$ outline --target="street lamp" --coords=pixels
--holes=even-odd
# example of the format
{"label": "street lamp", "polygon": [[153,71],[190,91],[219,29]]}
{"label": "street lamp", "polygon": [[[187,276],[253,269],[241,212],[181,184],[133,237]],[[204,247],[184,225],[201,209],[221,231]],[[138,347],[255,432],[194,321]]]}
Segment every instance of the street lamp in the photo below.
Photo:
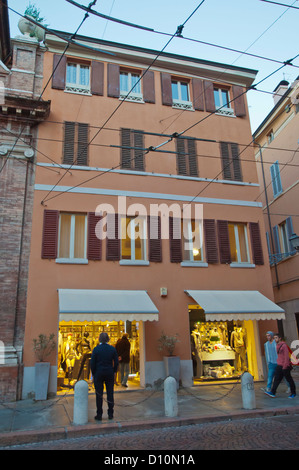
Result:
{"label": "street lamp", "polygon": [[289,239],[291,246],[293,250],[299,251],[299,237],[298,235],[293,233],[290,237]]}

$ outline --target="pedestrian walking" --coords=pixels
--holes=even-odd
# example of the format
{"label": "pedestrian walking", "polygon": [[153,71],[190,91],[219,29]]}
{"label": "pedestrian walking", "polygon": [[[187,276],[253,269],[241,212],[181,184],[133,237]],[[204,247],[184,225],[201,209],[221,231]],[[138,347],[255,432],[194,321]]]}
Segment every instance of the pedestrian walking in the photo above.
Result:
{"label": "pedestrian walking", "polygon": [[274,398],[278,387],[284,377],[290,386],[291,393],[288,398],[295,398],[296,394],[296,387],[293,379],[291,375],[291,371],[292,367],[289,355],[289,350],[287,345],[282,339],[279,333],[274,333],[274,339],[276,343],[277,357],[277,365],[275,371],[273,383],[272,387],[270,392],[266,391],[265,392],[267,395]]}
{"label": "pedestrian walking", "polygon": [[128,387],[127,382],[129,374],[130,351],[130,343],[128,339],[128,334],[124,333],[122,336],[121,340],[117,342],[116,347],[117,350],[120,367],[121,385],[124,387]]}
{"label": "pedestrian walking", "polygon": [[114,380],[118,365],[118,355],[116,349],[112,346],[108,344],[109,340],[108,333],[102,332],[99,337],[100,344],[93,349],[90,364],[96,392],[96,400],[97,414],[94,419],[101,420],[103,412],[103,394],[104,382],[106,387],[108,406],[108,418],[113,420],[114,402]]}
{"label": "pedestrian walking", "polygon": [[[264,345],[265,355],[266,360],[268,369],[268,373],[266,390],[262,389],[264,391],[270,392],[273,384],[273,380],[275,372],[277,365],[277,344],[275,340],[274,339],[274,334],[272,331],[268,331],[266,334],[267,341]],[[288,387],[287,392],[291,393],[290,392],[290,387],[285,378],[285,381]]]}

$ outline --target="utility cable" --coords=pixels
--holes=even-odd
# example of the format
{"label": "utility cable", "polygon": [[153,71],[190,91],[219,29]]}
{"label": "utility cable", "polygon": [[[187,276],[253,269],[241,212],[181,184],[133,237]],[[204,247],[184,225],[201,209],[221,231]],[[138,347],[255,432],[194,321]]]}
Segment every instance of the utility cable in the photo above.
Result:
{"label": "utility cable", "polygon": [[[20,138],[26,127],[26,123],[22,128],[12,147],[8,153],[8,154],[0,170],[0,174],[1,174],[9,158],[17,144],[17,143]],[[55,68],[53,69],[51,74],[37,101],[40,101],[49,83],[63,56],[66,52],[70,44],[68,42]],[[75,37],[81,27],[89,15],[86,13],[84,17],[74,34],[72,34],[71,38]],[[30,18],[26,18],[30,21],[31,21]],[[95,4],[96,0],[92,3]]]}
{"label": "utility cable", "polygon": [[[126,99],[147,72],[153,65],[164,51],[166,48],[177,34],[181,34],[183,28],[187,22],[195,13],[198,9],[206,0],[202,0],[199,5],[198,5],[184,22],[182,25],[178,26],[176,31],[167,42],[161,50],[156,56],[146,70],[141,74],[139,78],[127,94],[125,98],[121,101],[110,115],[105,121],[104,123],[89,142],[86,147],[82,151],[83,153],[90,144],[91,144],[104,128],[106,125],[116,113],[126,100]],[[41,202],[42,206],[47,199],[50,194],[60,182],[65,175],[65,173],[46,195]],[[76,163],[73,162],[69,169]]]}

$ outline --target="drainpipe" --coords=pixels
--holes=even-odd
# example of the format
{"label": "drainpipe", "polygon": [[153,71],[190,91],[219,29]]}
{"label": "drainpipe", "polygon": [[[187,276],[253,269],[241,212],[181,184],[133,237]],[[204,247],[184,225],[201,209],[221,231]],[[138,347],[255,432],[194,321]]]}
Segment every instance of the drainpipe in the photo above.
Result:
{"label": "drainpipe", "polygon": [[[268,201],[267,191],[265,177],[263,160],[262,153],[261,145],[254,140],[254,143],[259,146],[259,151],[260,155],[262,172],[264,188],[266,202],[266,206],[268,219],[270,238],[271,240],[271,244],[273,255],[275,252],[274,243],[272,229],[270,213]],[[274,261],[275,274],[277,283],[277,288],[280,289],[280,285],[278,275],[277,264],[275,260]]]}

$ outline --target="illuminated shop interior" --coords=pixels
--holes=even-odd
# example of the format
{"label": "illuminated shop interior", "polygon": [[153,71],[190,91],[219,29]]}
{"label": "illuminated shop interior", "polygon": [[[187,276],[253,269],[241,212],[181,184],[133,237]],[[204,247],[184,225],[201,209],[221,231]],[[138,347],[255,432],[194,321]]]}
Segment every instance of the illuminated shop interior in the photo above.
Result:
{"label": "illuminated shop interior", "polygon": [[[131,345],[130,352],[130,372],[128,382],[129,386],[139,385],[140,379],[139,340],[139,322],[135,321],[99,321],[95,322],[65,321],[60,321],[59,326],[58,351],[58,365],[57,390],[58,394],[63,393],[74,386],[78,380],[85,379],[89,384],[91,390],[92,388],[92,377],[90,369],[90,359],[93,348],[97,346],[101,332],[107,332],[110,339],[109,344],[115,346],[118,340],[122,337],[123,333],[128,333],[128,339]],[[118,376],[116,382],[120,383]]]}

